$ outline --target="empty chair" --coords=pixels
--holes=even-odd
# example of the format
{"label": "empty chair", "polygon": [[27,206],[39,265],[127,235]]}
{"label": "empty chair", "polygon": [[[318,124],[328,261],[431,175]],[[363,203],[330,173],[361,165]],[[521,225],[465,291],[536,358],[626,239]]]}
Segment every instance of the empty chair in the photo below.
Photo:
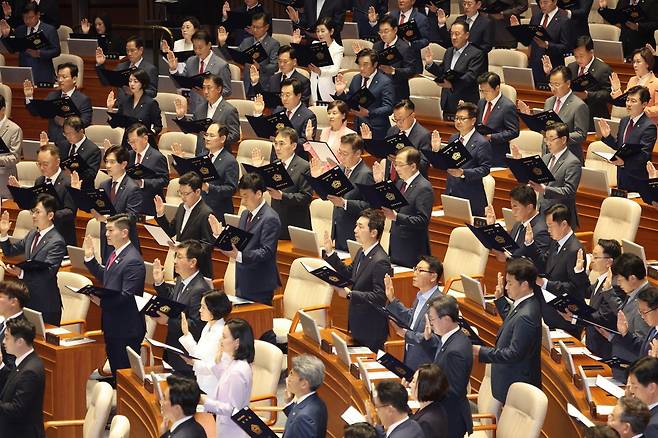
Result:
{"label": "empty chair", "polygon": [[96,176],[95,179],[94,184],[96,188],[100,188],[100,185],[105,181],[111,178],[108,174],[102,171],[99,171]]}
{"label": "empty chair", "polygon": [[616,26],[606,23],[589,23],[590,34],[592,39],[612,41],[619,41],[621,33],[621,29]]}
{"label": "empty chair", "polygon": [[538,155],[542,155],[543,136],[539,133],[533,131],[527,130],[521,130],[516,138],[512,139],[510,143],[518,146],[520,152],[523,157]]}
{"label": "empty chair", "polygon": [[63,50],[61,54],[51,60],[56,71],[58,65],[65,63],[72,63],[76,65],[78,69],[78,76],[76,82],[77,88],[83,88],[84,70],[84,61],[80,56],[66,53]]}
{"label": "empty chair", "polygon": [[[5,114],[7,118],[11,118],[12,95],[12,90],[8,85],[4,84],[0,84],[0,94],[4,97],[6,105]],[[4,56],[0,54],[0,66],[4,66]]]}
{"label": "empty chair", "polygon": [[31,213],[29,210],[21,210],[17,216],[16,221],[13,233],[11,237],[17,240],[24,238],[31,229],[32,229],[33,225]]}
{"label": "empty chair", "polygon": [[[111,411],[113,395],[114,390],[111,385],[105,382],[99,382],[95,384],[92,394],[91,401],[84,419],[74,420],[68,420],[48,421],[43,424],[46,430],[53,427],[57,427],[59,431],[72,426],[83,426],[83,438],[97,438],[103,436],[106,425]],[[71,432],[69,436],[75,435]]]}
{"label": "empty chair", "polygon": [[60,44],[60,50],[62,54],[66,54],[70,53],[69,50],[68,42],[70,35],[73,31],[71,27],[61,24],[57,29],[58,37]]}
{"label": "empty chair", "polygon": [[617,186],[617,167],[604,158],[593,152],[615,153],[615,150],[614,150],[601,141],[595,141],[589,144],[585,160],[585,167],[592,169],[596,169],[603,170],[607,173],[608,181],[611,186]]}
{"label": "empty chair", "polygon": [[482,278],[484,274],[489,254],[489,252],[467,227],[456,227],[451,232],[446,253],[443,261],[444,269],[444,284],[443,291],[458,298],[463,296],[463,288],[461,284],[461,274],[467,275],[473,278]]}
{"label": "empty chair", "polygon": [[172,144],[179,143],[182,147],[183,151],[193,157],[196,149],[197,136],[193,134],[187,134],[180,132],[168,132],[161,135],[158,144],[158,148],[160,152],[166,155],[171,155],[173,152]]}
{"label": "empty chair", "polygon": [[483,178],[483,183],[486,197],[488,205],[493,205],[493,200],[495,191],[495,187],[496,183],[495,179],[490,173]]}
{"label": "empty chair", "polygon": [[33,186],[35,179],[41,175],[40,171],[35,161],[20,161],[16,163],[17,171],[17,177],[18,181],[21,186]]}
{"label": "empty chair", "polygon": [[235,99],[231,99],[230,102],[237,110],[239,114],[240,120],[246,120],[246,115],[253,115],[254,111],[254,102],[250,100]]}
{"label": "empty chair", "polygon": [[182,97],[176,93],[158,92],[155,98],[159,105],[161,112],[169,112],[174,113],[176,112],[175,103],[176,99]]}
{"label": "empty chair", "polygon": [[75,324],[80,324],[80,329],[76,331],[81,333],[85,331],[85,323],[90,303],[90,298],[86,295],[73,292],[67,286],[79,289],[85,286],[92,284],[91,280],[83,275],[71,272],[59,271],[57,274],[57,282],[60,294],[62,298],[62,305],[61,326]]}
{"label": "empty chair", "polygon": [[85,129],[85,133],[86,137],[98,146],[101,147],[106,139],[113,145],[121,144],[124,133],[124,129],[119,127],[113,128],[108,125],[91,125]]}
{"label": "empty chair", "polygon": [[325,128],[329,127],[329,120],[327,112],[327,106],[322,106],[315,105],[308,108],[316,115],[317,121],[317,127],[318,135],[321,130]]}
{"label": "empty chair", "polygon": [[[282,351],[276,346],[270,343],[256,339],[254,342],[255,353],[254,360],[252,367],[253,371],[253,378],[250,405],[258,405],[275,406],[277,403],[276,393],[282,369],[283,357]],[[276,421],[276,414],[271,412],[271,417],[266,419],[268,424],[273,425]]]}
{"label": "empty chair", "polygon": [[[475,402],[478,412],[473,414],[474,426],[488,424],[492,424],[491,416],[497,417],[500,407],[500,403],[494,399],[491,390],[491,363],[485,364],[485,372],[477,394],[468,394],[468,399]],[[490,438],[492,436],[490,432],[485,432],[488,433]]]}
{"label": "empty chair", "polygon": [[620,242],[624,239],[633,242],[635,239],[642,211],[641,207],[638,203],[626,198],[614,197],[609,197],[604,199],[601,204],[599,216],[593,232],[578,232],[577,235],[580,241],[586,240],[590,242],[589,250],[593,249],[594,243],[601,239],[614,239]]}
{"label": "empty chair", "polygon": [[410,99],[415,103],[415,112],[417,116],[422,117],[435,118],[442,119],[442,112],[440,104],[441,88],[431,79],[424,77],[415,77],[410,79],[409,83],[410,91]]}
{"label": "empty chair", "polygon": [[502,73],[502,67],[505,66],[527,68],[528,66],[528,58],[526,54],[520,51],[508,49],[493,49],[488,53],[489,70],[495,72],[501,76],[501,79],[504,83],[504,76]]}
{"label": "empty chair", "polygon": [[130,423],[127,417],[120,415],[115,415],[112,420],[109,432],[108,438],[130,438]]}
{"label": "empty chair", "polygon": [[313,200],[310,205],[311,225],[312,230],[315,232],[320,239],[324,239],[325,232],[331,234],[332,227],[333,205],[330,201],[317,198]]}

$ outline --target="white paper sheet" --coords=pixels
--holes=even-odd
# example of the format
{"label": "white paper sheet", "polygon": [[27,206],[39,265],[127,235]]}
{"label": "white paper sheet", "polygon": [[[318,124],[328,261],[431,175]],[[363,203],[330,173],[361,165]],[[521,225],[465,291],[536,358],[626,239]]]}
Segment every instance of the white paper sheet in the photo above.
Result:
{"label": "white paper sheet", "polygon": [[169,242],[175,243],[175,239],[170,238],[161,227],[152,225],[144,224],[144,226],[149,233],[156,241],[160,245],[165,247],[169,247]]}
{"label": "white paper sheet", "polygon": [[608,379],[600,375],[597,375],[596,382],[596,386],[597,386],[617,398],[620,398],[625,395],[625,391],[620,387],[614,384]]}
{"label": "white paper sheet", "polygon": [[567,411],[570,416],[575,418],[581,422],[587,427],[593,427],[594,423],[589,419],[580,411],[574,406],[572,404],[568,403],[567,404]]}
{"label": "white paper sheet", "polygon": [[341,418],[348,424],[351,425],[356,423],[367,422],[365,416],[358,411],[357,409],[350,405],[346,411],[341,414]]}
{"label": "white paper sheet", "polygon": [[558,330],[552,330],[550,331],[550,335],[551,339],[555,340],[560,339],[565,339],[570,338],[573,336],[568,333],[560,329],[556,329]]}
{"label": "white paper sheet", "polygon": [[232,295],[230,295],[226,294],[230,302],[234,305],[239,305],[255,303],[253,301]]}

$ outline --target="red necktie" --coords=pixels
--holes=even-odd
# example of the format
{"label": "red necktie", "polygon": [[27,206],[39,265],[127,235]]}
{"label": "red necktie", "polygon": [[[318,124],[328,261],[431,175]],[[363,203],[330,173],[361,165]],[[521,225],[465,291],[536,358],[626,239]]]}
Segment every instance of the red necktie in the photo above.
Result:
{"label": "red necktie", "polygon": [[486,124],[492,110],[492,104],[489,100],[489,102],[487,102],[487,106],[485,110],[485,112],[482,119],[482,124]]}
{"label": "red necktie", "polygon": [[245,225],[246,230],[249,230],[250,227],[252,222],[253,216],[251,212],[249,212],[246,222],[246,227]]}
{"label": "red necktie", "polygon": [[200,60],[199,74],[203,74],[205,70],[204,61],[205,60]]}
{"label": "red necktie", "polygon": [[401,187],[400,192],[404,195],[406,193],[407,189],[407,183],[405,182],[403,182]]}
{"label": "red necktie", "polygon": [[116,251],[113,251],[108,259],[108,261],[106,265],[106,270],[110,268],[116,259],[117,256]]}
{"label": "red necktie", "polygon": [[581,76],[585,74],[585,67],[583,66],[582,65],[579,69],[578,77],[579,76]]}
{"label": "red necktie", "polygon": [[292,111],[288,110],[287,109],[286,114],[289,119],[291,119],[292,113],[293,115]]}
{"label": "red necktie", "polygon": [[400,12],[400,16],[399,23],[400,25],[405,23],[405,18],[406,20],[405,14],[401,13]]}
{"label": "red necktie", "polygon": [[139,153],[137,153],[136,156],[136,164],[141,164],[142,159],[142,155]]}
{"label": "red necktie", "polygon": [[389,179],[393,182],[395,182],[396,181],[398,177],[394,162],[391,162],[391,164],[389,174]]}
{"label": "red necktie", "polygon": [[561,107],[561,100],[560,98],[556,98],[556,101],[554,107],[554,111],[556,114],[560,112],[559,111]]}
{"label": "red necktie", "polygon": [[542,27],[547,28],[549,20],[549,16],[548,14],[544,14],[544,18],[542,23]]}
{"label": "red necktie", "polygon": [[33,243],[30,252],[30,257],[34,252],[34,251],[37,246],[41,236],[40,233],[41,232],[37,232],[33,241]]}
{"label": "red necktie", "polygon": [[111,202],[114,203],[114,202],[116,195],[117,182],[115,181],[113,181],[109,197]]}
{"label": "red necktie", "polygon": [[626,142],[627,138],[632,131],[634,127],[634,124],[633,119],[630,119],[624,135],[624,143]]}

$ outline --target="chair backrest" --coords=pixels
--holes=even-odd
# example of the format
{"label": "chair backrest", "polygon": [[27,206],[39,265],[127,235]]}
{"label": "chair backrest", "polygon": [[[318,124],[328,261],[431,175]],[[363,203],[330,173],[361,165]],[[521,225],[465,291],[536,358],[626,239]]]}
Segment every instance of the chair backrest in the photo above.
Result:
{"label": "chair backrest", "polygon": [[231,63],[229,63],[229,69],[231,77],[231,80],[238,80],[238,81],[242,79],[240,67],[238,65]]}
{"label": "chair backrest", "polygon": [[41,176],[39,169],[35,161],[20,161],[16,163],[17,169],[17,177],[18,181],[21,186],[34,186],[34,182],[37,177]]}
{"label": "chair backrest", "polygon": [[[80,56],[73,54],[66,53],[62,50],[62,54],[52,59],[53,66],[56,72],[59,64],[65,63],[71,63],[75,64],[78,68],[78,75],[76,83],[76,86],[81,89],[83,88],[84,80],[84,61]],[[67,49],[68,52],[68,46]]]}
{"label": "chair backrest", "polygon": [[108,125],[91,125],[84,129],[86,137],[98,146],[102,146],[105,139],[108,139],[112,145],[121,144],[124,133],[124,129],[120,127],[114,128]]}
{"label": "chair backrest", "polygon": [[420,76],[422,77],[414,77],[409,80],[410,94],[412,96],[427,97],[431,97],[440,98],[441,94],[441,87],[432,80],[428,78]]}
{"label": "chair backrest", "polygon": [[496,434],[497,438],[515,438],[519,436],[519,431],[523,431],[524,438],[538,438],[541,434],[541,429],[544,423],[548,402],[547,396],[543,393],[541,389],[529,384],[520,382],[516,382],[510,386],[503,409],[498,422]]}
{"label": "chair backrest", "polygon": [[609,183],[612,187],[617,185],[617,167],[602,157],[593,152],[599,152],[614,153],[614,150],[601,141],[595,141],[590,143],[587,150],[585,161],[585,167],[592,169],[604,170],[607,174]]}
{"label": "chair backrest", "polygon": [[488,55],[488,59],[489,65],[528,68],[528,57],[524,52],[507,49],[492,49]]}
{"label": "chair backrest", "polygon": [[[460,274],[472,276],[483,275],[488,258],[489,252],[467,227],[457,227],[451,232],[446,253],[443,261],[444,271],[444,282],[451,278],[460,278]],[[455,282],[452,289],[462,292],[461,282]]]}
{"label": "chair backrest", "polygon": [[92,284],[91,280],[83,275],[71,272],[59,271],[57,274],[57,283],[62,300],[62,313],[61,318],[62,322],[77,320],[86,320],[87,315],[90,303],[90,299],[87,295],[76,293],[67,288],[66,286],[77,288],[81,288]]}
{"label": "chair backrest", "polygon": [[179,178],[174,178],[169,181],[166,192],[165,201],[167,203],[179,205],[182,201],[182,199],[178,193],[179,187]]}
{"label": "chair backrest", "polygon": [[87,222],[85,232],[85,236],[90,236],[94,245],[94,251],[96,259],[101,263],[100,238],[100,223],[94,218],[92,218]]}
{"label": "chair backrest", "polygon": [[510,85],[501,83],[500,87],[501,93],[501,94],[509,99],[513,102],[515,103],[516,102],[517,94],[517,90],[513,87]]}
{"label": "chair backrest", "polygon": [[[12,96],[12,90],[8,85],[4,84],[0,84],[0,95],[4,96],[6,107],[5,114],[7,118],[11,118]],[[0,54],[0,66],[4,66],[5,64],[4,56]]]}
{"label": "chair backrest", "polygon": [[309,79],[310,79],[310,72],[304,68],[298,67],[297,66],[295,70],[300,74]]}
{"label": "chair backrest", "polygon": [[432,58],[435,60],[441,61],[446,51],[446,48],[436,43],[430,43],[429,46],[430,49],[432,54]]}
{"label": "chair backrest", "polygon": [[486,197],[488,205],[493,205],[493,201],[495,189],[496,182],[494,177],[490,173],[483,178],[483,183]]}
{"label": "chair backrest", "polygon": [[[327,305],[331,303],[333,290],[331,286],[312,275],[304,268],[303,264],[315,268],[325,266],[324,262],[316,258],[302,257],[294,260],[291,266],[288,280],[285,287],[283,298],[283,316],[288,319],[292,320],[298,310],[307,307],[321,305]],[[325,317],[326,312],[310,312],[310,315],[315,319],[319,326],[326,327],[327,323]],[[313,293],[309,293],[312,289]]]}
{"label": "chair backrest", "polygon": [[597,243],[599,239],[614,239],[620,242],[624,239],[633,242],[635,238],[641,216],[642,209],[640,205],[632,200],[618,197],[608,197],[603,200],[600,209],[600,213],[593,234],[593,242]]}
{"label": "chair backrest", "polygon": [[329,127],[329,120],[326,106],[313,105],[308,108],[316,115],[317,121],[317,128],[318,134],[323,129]]}
{"label": "chair backrest", "polygon": [[620,28],[610,24],[606,23],[589,23],[590,34],[592,39],[604,40],[613,41],[619,41],[620,36],[621,32]]}
{"label": "chair backrest", "polygon": [[70,35],[73,31],[71,27],[64,25],[60,25],[58,29],[57,28],[58,37],[60,44],[60,51],[62,54],[66,54],[70,53],[69,49],[68,42]]}
{"label": "chair backrest", "polygon": [[96,175],[94,183],[96,188],[99,188],[102,183],[107,180],[112,178],[106,173],[101,171],[99,171]]}
{"label": "chair backrest", "polygon": [[263,395],[276,394],[281,372],[281,367],[283,358],[283,354],[281,350],[271,343],[255,339],[254,343],[255,353],[253,365],[253,371],[252,398]]}
{"label": "chair backrest", "polygon": [[196,148],[197,137],[193,134],[187,134],[180,132],[168,132],[161,135],[158,144],[158,148],[162,154],[173,154],[172,144],[176,143],[180,143],[184,152],[194,155]]}
{"label": "chair backrest", "polygon": [[343,58],[341,62],[341,69],[352,69],[356,68],[356,57],[357,53],[354,52],[353,47],[353,42],[358,42],[362,48],[368,48],[372,49],[373,45],[371,41],[360,39],[343,39],[343,45],[344,51]]}
{"label": "chair backrest", "polygon": [[320,240],[324,239],[325,232],[328,232],[331,236],[333,211],[333,204],[327,200],[318,199],[313,200],[310,204],[311,226],[312,230],[317,233]]}
{"label": "chair backrest", "polygon": [[240,119],[246,120],[246,115],[253,115],[254,109],[254,102],[250,100],[236,99],[231,99],[230,102],[237,110],[239,114]]}
{"label": "chair backrest", "polygon": [[233,258],[229,258],[229,260],[224,276],[224,284],[223,282],[224,292],[228,295],[234,295],[234,297],[236,293],[235,284],[235,261]]}
{"label": "chair backrest", "polygon": [[526,129],[520,131],[518,136],[516,138],[512,139],[510,143],[518,146],[522,156],[525,157],[535,155],[542,155],[543,136],[539,133]]}
{"label": "chair backrest", "polygon": [[29,210],[21,210],[17,216],[13,234],[11,236],[17,239],[22,239],[33,227],[31,214]]}
{"label": "chair backrest", "polygon": [[114,391],[110,384],[105,382],[98,382],[94,386],[89,406],[84,420],[83,431],[83,438],[95,438],[103,435],[111,411],[112,405],[113,393]]}
{"label": "chair backrest", "polygon": [[240,142],[236,156],[236,160],[240,163],[246,162],[248,164],[252,164],[252,150],[256,147],[258,147],[265,162],[269,162],[272,151],[272,144],[269,140],[252,139],[248,139]]}
{"label": "chair backrest", "polygon": [[358,70],[354,70],[354,67],[356,67],[356,63],[352,66],[352,70],[342,72],[345,81],[348,85],[348,88],[353,79],[359,72]]}
{"label": "chair backrest", "polygon": [[181,96],[175,93],[162,92],[158,92],[155,98],[159,105],[161,112],[169,112],[176,113],[175,103],[177,98],[181,98]]}
{"label": "chair backrest", "polygon": [[292,38],[292,36],[288,34],[276,33],[272,33],[272,38],[280,42],[281,46],[286,45],[290,45]]}
{"label": "chair backrest", "polygon": [[108,438],[130,438],[130,422],[128,418],[122,415],[115,415],[112,420],[109,433]]}

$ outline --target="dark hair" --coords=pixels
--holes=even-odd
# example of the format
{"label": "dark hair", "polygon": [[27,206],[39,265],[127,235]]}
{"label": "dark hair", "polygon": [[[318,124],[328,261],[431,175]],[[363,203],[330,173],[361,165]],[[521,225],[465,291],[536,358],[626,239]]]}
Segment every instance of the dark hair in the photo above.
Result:
{"label": "dark hair", "polygon": [[527,282],[530,289],[533,289],[538,275],[537,269],[533,262],[525,258],[515,258],[507,261],[506,270],[506,274],[512,276],[520,283]]}
{"label": "dark hair", "polygon": [[[111,34],[112,30],[112,24],[111,19],[108,15],[104,15],[96,14],[94,18],[94,23],[96,19],[100,19],[103,23],[105,27],[105,34],[107,35]],[[95,25],[93,29],[95,33]]]}
{"label": "dark hair", "polygon": [[387,24],[391,26],[391,28],[396,29],[398,26],[398,21],[393,17],[389,15],[384,15],[379,21],[378,26],[380,26],[384,24]]}
{"label": "dark hair", "polygon": [[408,402],[408,394],[405,387],[398,381],[392,381],[379,381],[376,386],[377,397],[381,405],[389,405],[401,413],[405,413],[409,411]]}
{"label": "dark hair", "polygon": [[449,316],[453,322],[457,322],[459,318],[459,308],[457,300],[453,296],[449,295],[440,295],[433,299],[429,302],[428,306],[434,309],[439,318],[445,316]]}
{"label": "dark hair", "polygon": [[566,66],[562,65],[558,65],[551,70],[549,74],[549,78],[558,73],[561,73],[564,81],[570,81],[572,80],[572,76],[570,71]]}
{"label": "dark hair", "polygon": [[22,10],[22,14],[26,14],[32,12],[36,13],[34,14],[39,14],[40,12],[39,5],[35,2],[27,2],[24,6]]}
{"label": "dark hair", "polygon": [[553,221],[560,223],[565,221],[570,225],[571,218],[569,209],[566,205],[558,203],[551,206],[546,210],[545,216],[547,217],[551,215]]}
{"label": "dark hair", "polygon": [[592,51],[594,48],[594,46],[592,38],[588,35],[580,35],[576,40],[574,49],[577,48],[584,48],[588,51]]}
{"label": "dark hair", "polygon": [[143,48],[145,44],[143,38],[139,36],[134,35],[130,36],[126,39],[126,47],[128,43],[133,42],[135,43],[136,48]]}
{"label": "dark hair", "polygon": [[49,151],[51,155],[55,157],[60,158],[60,154],[59,149],[57,146],[52,143],[48,143],[48,144],[40,146],[39,150],[39,154],[41,152]]}
{"label": "dark hair", "polygon": [[107,161],[110,154],[114,154],[115,158],[116,158],[117,162],[122,163],[129,161],[129,154],[126,148],[121,145],[112,145],[105,151],[104,156],[104,160]]}
{"label": "dark hair", "polygon": [[284,79],[281,83],[281,89],[285,86],[292,86],[293,92],[296,96],[300,96],[303,91],[303,87],[301,81],[300,81],[296,78],[286,78],[288,79]]}
{"label": "dark hair", "polygon": [[648,70],[650,71],[653,69],[655,62],[654,56],[651,51],[646,47],[642,47],[633,51],[632,58],[637,54],[639,54],[648,66]]}
{"label": "dark hair", "polygon": [[400,109],[402,108],[411,110],[412,112],[415,111],[415,104],[409,99],[402,99],[394,105],[394,110]]}
{"label": "dark hair", "polygon": [[319,18],[315,25],[315,30],[320,25],[324,25],[330,32],[335,31],[336,27],[335,23],[332,17],[328,16],[324,16]]}
{"label": "dark hair", "polygon": [[27,345],[31,346],[33,342],[36,335],[36,330],[34,325],[29,321],[25,318],[12,318],[5,321],[6,329],[11,332],[12,337],[16,339],[23,339]]}
{"label": "dark hair", "polygon": [[344,116],[342,121],[346,120],[349,113],[350,109],[349,105],[344,101],[340,100],[332,100],[327,106],[327,111],[328,111],[335,108]]}
{"label": "dark hair", "polygon": [[205,252],[205,247],[197,240],[192,239],[188,239],[181,242],[177,245],[178,248],[186,250],[186,255],[188,259],[196,259],[196,267],[199,268],[199,263],[201,259]]}
{"label": "dark hair", "polygon": [[193,41],[196,40],[200,40],[204,42],[207,45],[211,44],[211,38],[210,33],[204,30],[198,30],[193,33],[191,40]]}
{"label": "dark hair", "polygon": [[47,193],[42,193],[37,196],[36,200],[35,205],[41,203],[46,213],[55,213],[57,209],[58,203],[54,196]]}
{"label": "dark hair", "polygon": [[234,357],[235,360],[245,360],[249,363],[253,363],[255,354],[254,337],[252,329],[248,322],[243,319],[237,318],[227,321],[226,324],[233,338],[239,340],[239,345]]}
{"label": "dark hair", "polygon": [[510,198],[524,206],[533,205],[536,209],[537,201],[537,196],[535,191],[531,187],[526,184],[520,184],[513,188],[510,192]]}
{"label": "dark hair", "polygon": [[545,132],[551,131],[555,131],[558,137],[561,138],[568,137],[569,133],[569,128],[567,124],[561,122],[547,121],[546,128]]}
{"label": "dark hair", "polygon": [[201,25],[199,19],[193,16],[187,16],[182,19],[181,24],[182,24],[187,21],[189,21],[195,29],[201,28],[200,27]]}
{"label": "dark hair", "polygon": [[0,109],[2,109],[6,108],[6,103],[5,99],[3,95],[0,95]]}
{"label": "dark hair", "polygon": [[201,391],[196,380],[195,379],[173,374],[167,377],[167,381],[169,392],[169,401],[172,406],[179,405],[186,416],[194,415],[200,398]]}
{"label": "dark hair", "polygon": [[408,146],[398,150],[396,156],[406,152],[406,164],[415,164],[417,170],[420,166],[421,160],[421,154],[419,150],[414,147]]}
{"label": "dark hair", "polygon": [[628,280],[633,275],[639,280],[646,278],[646,268],[643,260],[638,255],[627,253],[621,253],[613,262],[611,270],[614,275],[619,275]]}
{"label": "dark hair", "polygon": [[21,308],[26,306],[28,304],[30,296],[28,289],[23,282],[8,279],[0,282],[0,294],[4,294],[10,299],[17,299]]}
{"label": "dark hair", "polygon": [[110,222],[117,228],[121,230],[129,230],[132,222],[128,214],[117,214],[107,218],[108,225]]}
{"label": "dark hair", "polygon": [[647,87],[637,85],[635,86],[630,88],[627,92],[627,96],[629,96],[637,94],[639,97],[641,103],[647,103],[649,102],[651,97],[650,92]]}
{"label": "dark hair", "polygon": [[373,65],[376,65],[378,61],[377,57],[377,53],[372,49],[368,48],[365,48],[358,52],[356,56],[356,63],[358,64],[359,59],[363,58],[364,57],[369,57],[370,60]]}
{"label": "dark hair", "polygon": [[269,25],[270,21],[270,16],[267,12],[261,11],[263,12],[257,12],[252,15],[251,19],[251,23],[255,22],[256,21],[263,20],[263,21],[265,25]]}
{"label": "dark hair", "polygon": [[628,423],[634,434],[639,434],[645,431],[651,417],[651,413],[647,405],[639,399],[632,397],[622,396],[618,402],[622,409],[620,417],[620,421],[624,423]]}
{"label": "dark hair", "polygon": [[645,356],[634,362],[628,369],[628,375],[634,375],[638,382],[645,387],[652,383],[658,384],[658,358],[647,356]]}
{"label": "dark hair", "polygon": [[285,137],[289,140],[291,144],[296,144],[298,141],[298,136],[297,132],[294,128],[290,127],[284,127],[278,130],[277,129],[276,136],[277,136],[281,135]]}
{"label": "dark hair", "polygon": [[348,144],[351,146],[352,152],[358,151],[363,152],[365,146],[362,138],[357,134],[354,133],[350,134],[346,134],[341,137],[341,144]]}
{"label": "dark hair", "polygon": [[643,301],[647,304],[649,308],[655,310],[658,306],[658,289],[653,286],[649,286],[639,291],[637,295],[637,299]]}
{"label": "dark hair", "polygon": [[281,45],[277,53],[279,57],[280,56],[285,53],[288,53],[291,59],[297,59],[297,57],[295,49],[289,45]]}
{"label": "dark hair", "polygon": [[204,80],[204,82],[209,80],[213,82],[214,83],[216,87],[224,89],[223,88],[224,86],[223,79],[218,75],[210,73],[205,76],[203,80]]}
{"label": "dark hair", "polygon": [[142,136],[147,135],[149,134],[149,130],[144,124],[137,122],[139,123],[135,123],[128,128],[126,132],[126,136],[129,135],[134,132],[138,136]]}
{"label": "dark hair", "polygon": [[463,102],[459,104],[458,105],[456,111],[456,112],[465,111],[466,111],[469,118],[476,118],[477,116],[477,107],[474,103],[470,102]]}
{"label": "dark hair", "polygon": [[499,75],[493,72],[486,72],[477,77],[477,83],[480,84],[487,83],[490,87],[494,89],[500,86],[501,82],[501,79]]}
{"label": "dark hair", "polygon": [[619,434],[613,428],[606,424],[600,424],[598,425],[592,426],[586,429],[583,436],[585,438],[619,438]]}
{"label": "dark hair", "polygon": [[449,388],[449,384],[446,376],[442,370],[437,364],[432,363],[430,364],[423,364],[418,367],[417,372],[418,372],[416,384],[417,384],[417,397],[419,402],[438,401],[444,398]]}
{"label": "dark hair", "polygon": [[218,136],[223,137],[221,136],[227,137],[229,132],[227,127],[225,125],[218,122],[214,122],[209,125],[208,130],[211,126],[216,125],[218,128]]}
{"label": "dark hair", "polygon": [[203,294],[202,298],[204,299],[206,305],[214,320],[219,320],[229,315],[232,310],[232,303],[224,292],[216,289],[212,289]]}
{"label": "dark hair", "polygon": [[82,121],[80,116],[74,115],[66,117],[63,123],[63,127],[66,126],[73,128],[76,132],[80,132],[84,129],[84,125]]}
{"label": "dark hair", "polygon": [[456,19],[450,27],[451,28],[455,25],[460,25],[462,26],[465,33],[469,33],[470,31],[470,27],[468,23],[465,19],[459,18],[457,19]]}
{"label": "dark hair", "polygon": [[620,243],[616,240],[612,239],[599,239],[597,242],[598,245],[602,247],[604,254],[614,260],[621,255],[622,251]]}
{"label": "dark hair", "polygon": [[377,240],[381,239],[383,233],[385,221],[385,217],[382,211],[378,209],[368,208],[360,212],[359,217],[363,217],[368,219],[368,228],[370,231],[377,230]]}
{"label": "dark hair", "polygon": [[260,191],[261,193],[265,193],[266,189],[265,182],[263,178],[257,173],[245,173],[240,179],[238,183],[238,189],[246,190],[250,190],[254,192]]}
{"label": "dark hair", "polygon": [[141,85],[142,89],[143,90],[144,90],[148,87],[150,83],[150,79],[149,76],[144,69],[140,68],[137,68],[131,72],[131,75],[135,77]]}
{"label": "dark hair", "polygon": [[203,181],[199,175],[195,172],[190,171],[182,175],[179,179],[179,185],[184,185],[188,186],[195,191],[201,189]]}
{"label": "dark hair", "polygon": [[438,283],[443,274],[443,266],[440,260],[436,257],[429,255],[422,255],[419,257],[419,261],[425,261],[429,266],[429,270],[433,273],[437,273],[437,281]]}
{"label": "dark hair", "polygon": [[79,69],[78,69],[77,65],[71,62],[66,62],[58,65],[56,70],[58,72],[63,69],[68,68],[72,77],[77,77],[79,73]]}
{"label": "dark hair", "polygon": [[377,438],[378,436],[377,431],[374,426],[368,423],[364,422],[360,422],[349,425],[345,425],[343,434],[343,438]]}

